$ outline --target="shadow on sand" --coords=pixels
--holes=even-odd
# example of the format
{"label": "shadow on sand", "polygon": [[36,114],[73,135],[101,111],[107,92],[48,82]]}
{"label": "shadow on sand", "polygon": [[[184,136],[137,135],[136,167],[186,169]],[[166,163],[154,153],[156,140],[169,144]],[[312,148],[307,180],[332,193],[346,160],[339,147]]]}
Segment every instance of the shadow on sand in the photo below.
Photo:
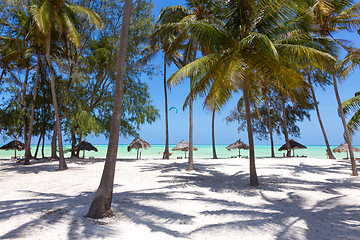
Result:
{"label": "shadow on sand", "polygon": [[[339,164],[326,168],[307,165],[303,164],[299,166],[283,165],[273,166],[274,174],[265,176],[259,178],[262,183],[257,189],[249,186],[248,172],[240,171],[232,175],[228,175],[216,170],[219,164],[205,163],[196,163],[197,172],[179,172],[186,168],[186,163],[152,163],[141,165],[141,172],[160,171],[158,182],[162,186],[158,188],[113,193],[113,208],[116,213],[114,222],[125,219],[138,225],[146,226],[153,232],[160,232],[172,237],[195,239],[198,234],[210,231],[215,233],[230,230],[241,231],[251,229],[260,229],[265,232],[268,227],[276,228],[277,235],[273,239],[359,239],[359,214],[360,210],[359,205],[341,204],[341,199],[346,197],[339,192],[339,188],[350,187],[344,179],[315,182],[294,177],[284,177],[275,173],[277,169],[288,169],[296,176],[305,172],[319,174],[336,172],[349,166]],[[0,202],[0,221],[24,214],[32,214],[40,216],[24,223],[0,237],[2,239],[10,239],[21,238],[33,229],[42,226],[51,226],[65,219],[70,223],[67,232],[68,239],[105,238],[114,236],[114,228],[107,226],[107,220],[92,220],[84,217],[94,196],[94,192],[83,192],[75,196],[71,196],[53,193],[50,194],[26,191],[32,194],[35,198]],[[148,203],[152,201],[160,202],[163,207],[175,200],[185,202],[197,201],[218,206],[216,210],[200,211],[201,219],[191,214],[186,214],[175,208],[155,207]],[[318,202],[309,208],[305,207],[306,198],[297,192],[302,191],[311,191],[311,189],[330,195],[324,200]],[[181,225],[186,226],[192,225],[198,220],[214,216],[218,219],[225,219],[220,223],[206,224],[189,232],[179,230]],[[261,205],[254,205],[250,202],[246,203],[240,201],[244,197],[257,197],[263,200]],[[221,198],[221,193],[235,192],[239,201]],[[283,192],[284,198],[277,198],[269,197],[269,193]],[[353,182],[350,188],[359,189],[360,183]],[[54,171],[45,166],[41,171]],[[308,228],[299,228],[299,222]],[[229,221],[227,216],[231,216],[234,220]],[[197,190],[188,190],[189,186]],[[10,167],[5,171],[11,171]],[[204,194],[209,192],[214,194]]]}

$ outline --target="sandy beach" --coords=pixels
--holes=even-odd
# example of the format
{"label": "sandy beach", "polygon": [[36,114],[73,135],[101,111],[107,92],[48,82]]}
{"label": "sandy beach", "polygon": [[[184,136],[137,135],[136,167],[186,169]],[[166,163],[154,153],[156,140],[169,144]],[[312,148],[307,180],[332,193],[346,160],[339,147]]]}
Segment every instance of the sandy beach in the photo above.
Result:
{"label": "sandy beach", "polygon": [[104,159],[67,160],[70,169],[62,172],[56,171],[58,162],[35,161],[29,166],[17,164],[12,160],[0,160],[0,239],[7,239],[318,239],[360,239],[360,178],[351,176],[350,163],[346,160],[333,160],[309,158],[258,158],[256,161],[260,187],[249,187],[248,159],[229,158],[225,159],[195,159],[196,171],[186,172],[186,159],[172,159],[168,160],[152,159],[137,160],[133,159],[121,160],[117,162],[112,209],[116,212],[114,217],[100,220],[84,218],[100,181]]}

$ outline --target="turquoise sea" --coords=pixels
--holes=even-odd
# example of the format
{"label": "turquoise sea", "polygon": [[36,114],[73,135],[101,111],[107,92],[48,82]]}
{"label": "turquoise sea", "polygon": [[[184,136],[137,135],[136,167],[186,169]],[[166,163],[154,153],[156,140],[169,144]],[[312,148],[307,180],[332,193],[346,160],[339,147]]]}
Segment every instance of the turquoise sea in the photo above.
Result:
{"label": "turquoise sea", "polygon": [[[315,146],[307,146],[307,149],[303,149],[295,150],[295,155],[303,155],[314,158],[327,158],[326,154],[326,146],[317,145]],[[162,158],[162,154],[164,150],[164,145],[151,145],[150,149],[142,150],[141,151],[142,158]],[[199,150],[194,152],[194,158],[212,158],[212,145],[195,145]],[[220,158],[227,158],[238,155],[238,150],[233,150],[229,151],[224,148],[228,145],[216,145],[217,156]],[[85,157],[106,158],[107,145],[95,145],[99,152],[90,151],[92,152],[85,152]],[[118,154],[118,158],[136,158],[136,150],[134,149],[128,153],[127,149],[127,145],[119,145]],[[270,145],[255,145],[255,153],[256,157],[270,157]],[[0,150],[0,159],[10,159],[14,154],[14,150],[4,151],[6,150]],[[176,158],[180,156],[184,157],[184,152],[179,151],[175,151],[170,158]],[[276,157],[282,157],[284,152],[276,151],[281,145],[275,145],[275,153]],[[50,145],[45,145],[45,156],[50,156]],[[346,153],[335,153],[335,158],[346,158]],[[241,150],[242,157],[248,157],[248,150]],[[17,156],[24,156],[24,151],[17,151]],[[69,149],[71,145],[64,145],[64,150]],[[360,158],[360,153],[354,153],[356,158]],[[34,154],[36,147],[35,144],[32,148],[32,153]],[[41,157],[41,147],[39,150],[38,157]],[[176,145],[170,145],[170,151],[174,146]],[[64,157],[70,157],[69,152]],[[81,152],[79,156],[83,156]],[[336,146],[332,146],[334,149]],[[360,146],[355,146],[359,148]]]}

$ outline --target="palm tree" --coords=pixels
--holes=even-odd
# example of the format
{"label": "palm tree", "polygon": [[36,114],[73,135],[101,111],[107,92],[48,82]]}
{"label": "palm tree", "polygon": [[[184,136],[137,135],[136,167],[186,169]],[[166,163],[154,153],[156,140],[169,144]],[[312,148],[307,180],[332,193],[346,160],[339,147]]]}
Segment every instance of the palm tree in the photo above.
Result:
{"label": "palm tree", "polygon": [[[305,45],[310,39],[289,33],[279,35],[279,27],[286,27],[279,25],[277,21],[284,17],[285,6],[280,6],[274,1],[244,1],[240,2],[234,0],[225,2],[227,14],[223,23],[211,24],[207,22],[194,22],[185,24],[198,39],[199,43],[206,42],[209,47],[211,53],[187,65],[177,72],[167,81],[174,85],[189,76],[194,76],[194,86],[188,98],[191,99],[206,92],[214,93],[221,88],[224,94],[230,96],[233,92],[242,91],[245,103],[246,115],[250,152],[250,184],[254,186],[258,185],[255,163],[255,156],[250,111],[250,92],[257,87],[257,80],[254,75],[258,74],[268,77],[275,75],[281,80],[294,79],[304,80],[300,72],[287,66],[297,65],[298,67],[308,65],[312,62],[320,68],[324,68],[325,64],[334,60],[329,55]],[[302,39],[302,44],[298,44],[294,39]]]}
{"label": "palm tree", "polygon": [[[207,49],[205,45],[200,45],[196,38],[189,34],[188,28],[181,25],[197,21],[210,20],[212,17],[215,1],[211,0],[187,0],[186,3],[187,8],[182,6],[166,7],[160,14],[159,19],[162,25],[161,27],[161,31],[166,32],[170,30],[172,33],[175,29],[180,30],[177,34],[172,44],[173,49],[183,49],[183,55],[182,66],[193,61],[197,58],[197,52],[200,50],[203,54]],[[189,99],[188,105],[189,107],[189,156],[187,168],[188,172],[194,170],[193,151],[193,99]],[[194,76],[190,75],[190,91],[192,91],[194,80],[193,82]],[[172,86],[171,81],[168,85]]]}
{"label": "palm tree", "polygon": [[59,107],[57,102],[55,80],[55,70],[52,64],[51,57],[51,50],[52,36],[57,34],[56,30],[61,28],[61,34],[64,35],[78,47],[80,44],[80,37],[76,28],[76,21],[75,17],[78,14],[86,15],[91,22],[101,29],[102,25],[101,20],[97,14],[88,9],[68,2],[69,1],[55,0],[41,0],[37,5],[33,5],[31,9],[32,16],[40,29],[46,37],[46,59],[50,70],[52,98],[56,121],[55,128],[58,134],[59,156],[59,170],[65,170],[67,167],[64,157],[62,139],[60,117]]}
{"label": "palm tree", "polygon": [[[350,0],[318,0],[312,2],[311,8],[313,11],[312,15],[315,27],[315,32],[322,36],[331,38],[349,53],[353,53],[356,52],[353,48],[349,47],[341,40],[335,39],[332,34],[340,30],[349,30],[357,29],[360,24],[360,3],[354,4],[354,1]],[[343,109],[337,86],[337,74],[339,70],[335,67],[329,71],[331,71],[333,80],[333,85],[337,102],[341,120],[344,128],[344,135],[349,146],[349,150],[351,162],[352,174],[354,176],[358,176],[354,154],[352,148],[351,137],[347,126]]]}
{"label": "palm tree", "polygon": [[[324,139],[326,146],[326,151],[329,158],[330,159],[336,159],[333,154],[331,150],[330,146],[322,121],[319,109],[318,104],[313,86],[312,81],[311,74],[311,70],[307,75],[308,82],[314,104],[318,119],[321,130],[323,134]],[[314,78],[319,82],[320,82],[319,79]]]}
{"label": "palm tree", "polygon": [[119,50],[117,60],[117,70],[114,94],[114,102],[109,141],[105,164],[100,184],[86,217],[95,218],[103,218],[111,215],[111,208],[115,170],[119,138],[121,120],[122,110],[123,86],[123,81],[125,69],[126,52],[127,48],[131,11],[132,0],[125,0],[122,19],[122,26],[120,36]]}
{"label": "palm tree", "polygon": [[163,34],[159,29],[159,27],[164,19],[159,18],[156,24],[156,31],[150,35],[150,45],[144,49],[145,55],[141,62],[145,62],[155,56],[157,52],[162,51],[163,53],[163,61],[164,77],[163,81],[164,87],[164,92],[165,114],[165,128],[166,134],[165,145],[165,149],[163,155],[163,159],[169,159],[170,156],[169,151],[169,139],[168,116],[168,108],[167,85],[166,83],[167,79],[167,67],[173,62],[180,68],[180,60],[181,54],[176,51],[171,47],[172,41],[173,43],[175,37],[173,33],[167,33]]}

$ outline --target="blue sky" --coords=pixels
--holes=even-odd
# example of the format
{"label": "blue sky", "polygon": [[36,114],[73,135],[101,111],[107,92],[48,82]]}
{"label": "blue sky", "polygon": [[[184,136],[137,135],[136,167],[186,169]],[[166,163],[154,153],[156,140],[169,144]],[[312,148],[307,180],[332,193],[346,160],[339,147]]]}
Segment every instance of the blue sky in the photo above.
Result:
{"label": "blue sky", "polygon": [[[169,121],[170,143],[176,144],[183,139],[188,140],[188,109],[182,111],[182,106],[189,89],[189,82],[185,80],[181,85],[173,87],[168,95],[169,107],[176,106],[180,111],[176,114],[174,110],[169,112]],[[337,114],[337,105],[333,88],[332,86],[328,86],[324,91],[320,88],[316,88],[316,94],[319,102],[319,106],[325,128],[331,145],[335,146],[343,142],[343,128],[340,119]],[[162,144],[165,142],[164,97],[162,81],[163,76],[160,75],[151,80],[146,80],[150,88],[150,92],[154,103],[160,111],[161,117],[158,121],[151,125],[143,125],[139,133],[142,138],[154,144]],[[232,100],[228,103],[216,117],[215,130],[217,144],[229,144],[240,138],[247,143],[247,132],[237,133],[237,123],[226,124],[225,118],[234,107],[241,94],[234,96]],[[194,104],[194,144],[211,144],[211,113],[203,109],[202,103],[203,99],[197,99]],[[299,124],[301,131],[301,137],[295,140],[308,145],[324,145],[324,140],[317,119],[315,111],[311,111],[311,121],[306,120]],[[354,96],[355,92],[360,91],[360,71],[356,69],[344,82],[339,85],[339,89],[341,100],[343,101]],[[163,7],[182,4],[185,2],[175,0],[159,1],[155,1],[154,13],[156,17]],[[358,48],[360,37],[355,33],[341,33],[341,38],[352,40]],[[360,145],[360,132],[353,139],[354,145]],[[172,65],[168,70],[168,77],[178,69]],[[162,64],[162,60],[161,55],[154,60],[154,63]],[[284,140],[280,138],[275,138],[275,144],[283,144]],[[260,141],[255,139],[255,144],[269,144],[269,141]],[[133,139],[122,139],[120,143],[128,143]]]}

